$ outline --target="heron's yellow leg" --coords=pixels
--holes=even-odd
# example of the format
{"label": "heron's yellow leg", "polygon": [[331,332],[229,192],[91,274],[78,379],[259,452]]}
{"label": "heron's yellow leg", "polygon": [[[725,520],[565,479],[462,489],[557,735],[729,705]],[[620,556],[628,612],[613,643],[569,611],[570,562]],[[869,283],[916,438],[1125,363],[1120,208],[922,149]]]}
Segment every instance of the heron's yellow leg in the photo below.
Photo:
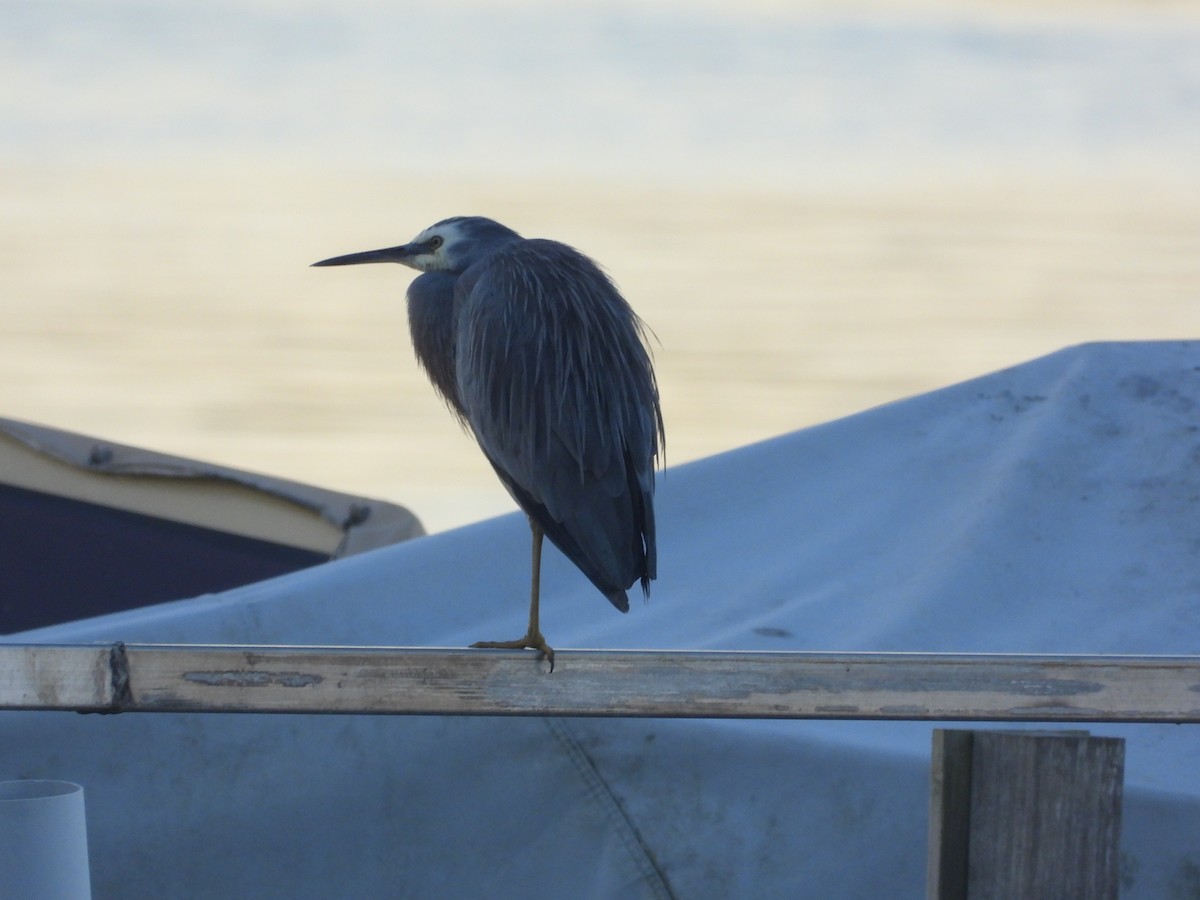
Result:
{"label": "heron's yellow leg", "polygon": [[494,649],[535,649],[549,661],[551,673],[554,666],[554,651],[546,642],[540,631],[539,622],[540,578],[541,555],[544,533],[540,525],[529,519],[532,536],[532,567],[529,624],[526,634],[521,638],[509,641],[481,641],[471,644],[471,648]]}

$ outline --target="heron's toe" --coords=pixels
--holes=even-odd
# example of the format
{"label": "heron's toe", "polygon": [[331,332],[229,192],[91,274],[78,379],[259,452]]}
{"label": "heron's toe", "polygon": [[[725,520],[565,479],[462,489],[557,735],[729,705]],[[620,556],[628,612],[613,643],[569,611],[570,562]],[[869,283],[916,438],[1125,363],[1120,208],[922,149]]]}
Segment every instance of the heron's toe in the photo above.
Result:
{"label": "heron's toe", "polygon": [[479,641],[471,644],[470,648],[483,649],[529,649],[538,650],[540,658],[545,658],[550,664],[550,672],[554,671],[554,650],[547,643],[542,635],[538,633],[528,634],[521,638],[509,641]]}

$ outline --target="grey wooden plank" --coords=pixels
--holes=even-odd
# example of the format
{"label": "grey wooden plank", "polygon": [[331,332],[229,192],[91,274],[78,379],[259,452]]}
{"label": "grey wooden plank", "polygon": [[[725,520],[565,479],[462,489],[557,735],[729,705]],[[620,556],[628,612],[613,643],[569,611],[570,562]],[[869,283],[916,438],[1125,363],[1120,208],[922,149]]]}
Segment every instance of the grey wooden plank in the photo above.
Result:
{"label": "grey wooden plank", "polygon": [[973,900],[1006,900],[1017,897],[1078,897],[1093,900],[1117,900],[1119,888],[1119,851],[1124,753],[1124,740],[1073,734],[1040,734],[1021,732],[975,731],[972,742],[968,883],[966,896]]}
{"label": "grey wooden plank", "polygon": [[[1061,656],[669,651],[558,651],[554,673],[530,652],[420,648],[134,645],[107,648],[0,644],[0,671],[24,673],[0,682],[0,709],[104,709],[110,711],[311,712],[343,713],[644,716],[665,717],[1018,721],[1200,722],[1200,657],[1071,657]],[[107,677],[92,671],[99,661],[109,662]],[[79,683],[82,670],[92,680]]]}
{"label": "grey wooden plank", "polygon": [[972,731],[940,729],[933,730],[927,880],[927,900],[967,900],[968,840],[970,821]]}

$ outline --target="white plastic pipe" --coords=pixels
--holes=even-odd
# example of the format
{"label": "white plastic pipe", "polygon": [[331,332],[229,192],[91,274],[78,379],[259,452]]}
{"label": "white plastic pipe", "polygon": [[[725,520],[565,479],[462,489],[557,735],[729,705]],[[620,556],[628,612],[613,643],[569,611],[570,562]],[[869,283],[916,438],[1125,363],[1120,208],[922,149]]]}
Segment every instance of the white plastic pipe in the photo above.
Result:
{"label": "white plastic pipe", "polygon": [[58,900],[90,900],[91,894],[83,787],[70,782],[45,780],[0,781],[0,896],[18,898],[54,898]]}

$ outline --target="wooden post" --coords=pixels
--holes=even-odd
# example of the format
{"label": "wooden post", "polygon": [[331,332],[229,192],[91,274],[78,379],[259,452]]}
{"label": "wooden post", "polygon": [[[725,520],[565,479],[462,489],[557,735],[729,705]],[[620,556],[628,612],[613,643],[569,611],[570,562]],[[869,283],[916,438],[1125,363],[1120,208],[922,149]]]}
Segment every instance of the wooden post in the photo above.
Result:
{"label": "wooden post", "polygon": [[940,729],[933,730],[927,881],[927,900],[967,900],[968,840],[970,821],[972,731]]}
{"label": "wooden post", "polygon": [[1117,900],[1119,881],[1118,861],[1124,754],[1123,739],[1090,737],[1086,732],[968,731],[939,729],[934,731],[927,900],[1008,900],[1012,898],[1088,898],[1092,900]]}

